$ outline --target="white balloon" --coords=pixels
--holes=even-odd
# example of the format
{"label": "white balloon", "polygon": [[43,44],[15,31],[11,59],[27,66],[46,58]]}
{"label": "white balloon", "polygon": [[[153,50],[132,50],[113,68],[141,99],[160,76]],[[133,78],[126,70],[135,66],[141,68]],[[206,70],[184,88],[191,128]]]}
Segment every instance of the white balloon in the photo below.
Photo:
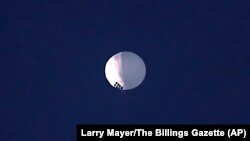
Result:
{"label": "white balloon", "polygon": [[141,57],[140,57],[134,53],[126,51],[122,52],[120,52],[112,56],[107,62],[105,66],[105,74],[106,78],[110,84],[111,85],[116,88],[118,88],[122,90],[128,90],[133,89],[137,87],[142,83],[145,78],[146,72],[146,67]]}

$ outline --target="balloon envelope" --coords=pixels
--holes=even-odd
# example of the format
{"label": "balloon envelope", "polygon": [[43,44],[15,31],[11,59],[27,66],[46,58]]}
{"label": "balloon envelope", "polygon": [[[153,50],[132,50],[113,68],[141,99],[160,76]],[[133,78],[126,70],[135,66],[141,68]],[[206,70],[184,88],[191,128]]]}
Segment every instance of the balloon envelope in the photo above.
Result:
{"label": "balloon envelope", "polygon": [[122,52],[120,52],[112,56],[107,62],[105,66],[105,75],[109,83],[114,87],[118,88],[122,90],[126,90],[133,89],[139,86],[143,81],[145,77],[146,73],[146,67],[141,57],[134,53],[126,51]]}

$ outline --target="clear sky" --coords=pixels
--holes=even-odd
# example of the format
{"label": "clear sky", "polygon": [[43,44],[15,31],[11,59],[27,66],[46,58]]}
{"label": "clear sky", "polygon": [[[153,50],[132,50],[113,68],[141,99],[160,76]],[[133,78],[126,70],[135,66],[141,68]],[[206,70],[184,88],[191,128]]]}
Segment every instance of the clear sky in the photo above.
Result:
{"label": "clear sky", "polygon": [[[29,0],[22,1],[18,0],[0,0],[0,141],[15,141],[19,140],[34,141],[44,141],[75,140],[75,134],[76,124],[102,124],[106,123],[119,124],[210,124],[217,123],[250,124],[250,30],[249,0],[192,0],[186,1],[178,0],[123,0],[115,1],[93,0],[43,0],[39,1]],[[106,61],[118,51],[133,51],[144,59],[147,69],[146,79],[138,88],[124,93],[111,87],[105,78],[104,69]]]}

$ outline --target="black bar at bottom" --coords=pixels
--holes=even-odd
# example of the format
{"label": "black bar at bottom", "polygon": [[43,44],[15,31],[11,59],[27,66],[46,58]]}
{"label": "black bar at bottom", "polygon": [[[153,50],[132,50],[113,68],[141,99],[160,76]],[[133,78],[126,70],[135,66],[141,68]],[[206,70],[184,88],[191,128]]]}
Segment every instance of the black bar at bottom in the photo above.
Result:
{"label": "black bar at bottom", "polygon": [[195,138],[199,139],[204,138],[214,138],[232,140],[249,140],[250,132],[250,125],[80,125],[80,124],[76,126],[77,141],[82,141],[88,139],[111,139],[109,138],[118,139],[122,139],[145,138],[145,137],[153,139],[153,138],[158,139],[175,139],[182,140]]}

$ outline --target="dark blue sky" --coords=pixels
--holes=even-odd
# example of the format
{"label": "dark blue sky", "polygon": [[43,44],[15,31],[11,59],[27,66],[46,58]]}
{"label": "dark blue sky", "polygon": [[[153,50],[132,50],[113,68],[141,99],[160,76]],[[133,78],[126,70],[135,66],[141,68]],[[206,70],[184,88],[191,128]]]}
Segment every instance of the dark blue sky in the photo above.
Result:
{"label": "dark blue sky", "polygon": [[[133,1],[124,0],[114,1],[90,0],[54,1],[48,0],[36,1],[1,0],[0,5],[0,118],[0,140],[7,141],[25,140],[29,141],[60,140],[75,140],[75,130],[76,124],[120,123],[161,124],[197,124],[228,123],[239,124],[250,123],[250,19],[249,0],[220,0],[203,1],[197,0],[182,1],[168,0],[161,0],[155,1],[149,0]],[[126,50],[131,51],[143,58],[147,67],[147,73],[145,81],[136,89],[122,93],[118,90],[111,87],[106,80],[104,74],[104,67],[108,58],[117,52]]]}

